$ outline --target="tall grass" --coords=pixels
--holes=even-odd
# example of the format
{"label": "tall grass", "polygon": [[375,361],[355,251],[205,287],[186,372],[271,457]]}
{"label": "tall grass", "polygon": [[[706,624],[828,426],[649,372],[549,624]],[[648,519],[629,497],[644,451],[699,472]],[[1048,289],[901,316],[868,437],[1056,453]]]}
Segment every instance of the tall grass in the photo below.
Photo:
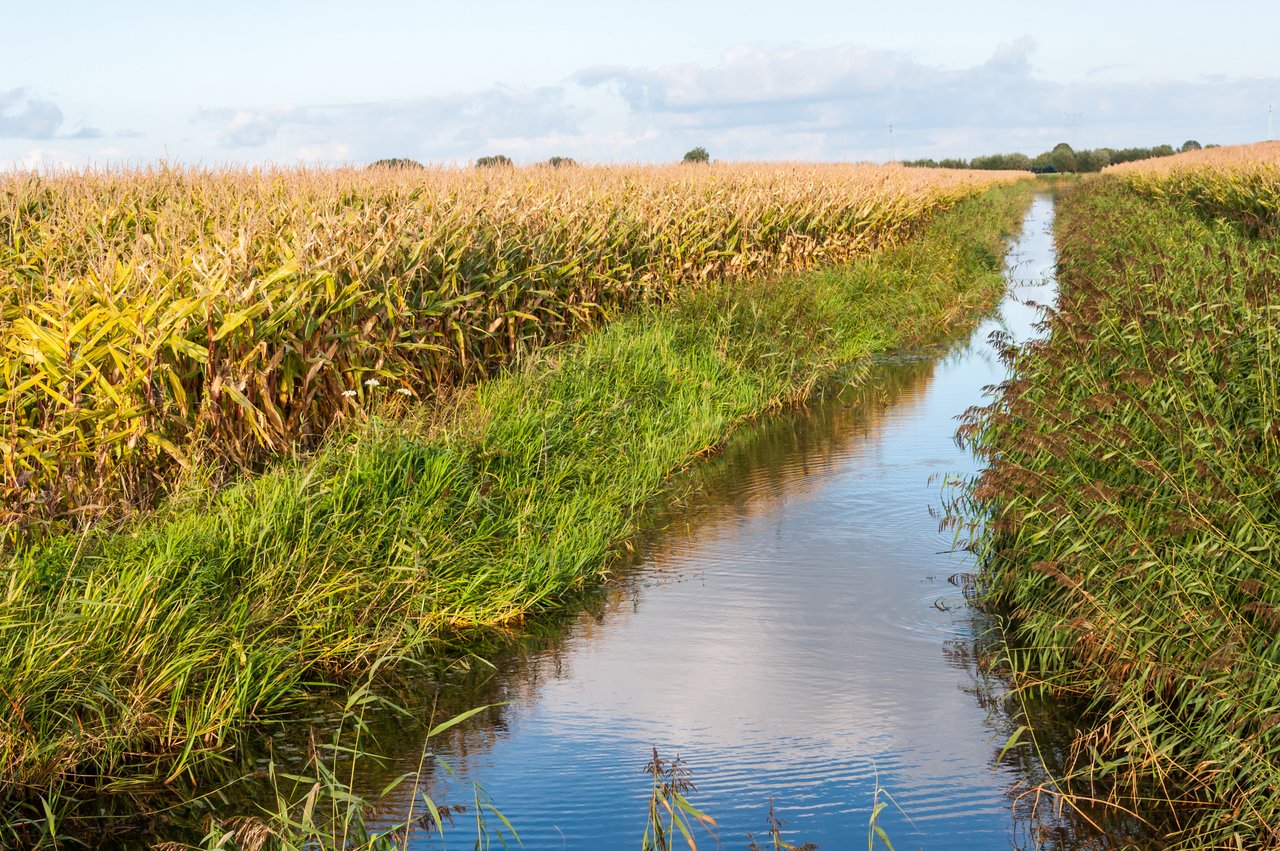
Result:
{"label": "tall grass", "polygon": [[0,795],[16,812],[51,791],[104,790],[128,778],[178,779],[196,775],[238,743],[247,724],[285,715],[311,683],[352,676],[395,656],[421,652],[469,627],[502,627],[552,607],[582,585],[599,580],[674,472],[714,449],[741,423],[808,395],[832,370],[874,351],[939,338],[993,304],[1001,291],[1002,235],[1016,227],[1029,194],[1021,186],[971,200],[935,220],[918,239],[839,269],[799,277],[708,286],[607,326],[576,343],[552,347],[462,396],[452,407],[394,420],[378,420],[329,440],[319,453],[226,489],[184,492],[162,511],[117,535],[94,529],[33,544],[0,563],[0,684],[6,712],[0,713]]}
{"label": "tall grass", "polygon": [[1017,176],[865,166],[727,165],[703,169],[653,168],[307,171],[207,171],[165,168],[131,172],[0,176],[0,544],[149,507],[188,470],[237,471],[298,448],[312,448],[334,423],[360,417],[369,407],[369,387],[393,387],[422,400],[489,371],[537,345],[568,339],[628,309],[716,282],[834,264],[898,243],[933,215],[991,183]]}
{"label": "tall grass", "polygon": [[[970,493],[985,528],[982,584],[988,600],[1006,619],[1009,671],[1025,694],[1046,693],[1080,702],[1085,722],[1069,754],[1061,754],[1068,790],[1165,820],[1173,847],[1280,847],[1280,489],[1280,255],[1273,241],[1248,236],[1235,217],[1200,217],[1177,192],[1138,193],[1126,178],[1102,178],[1066,194],[1058,216],[1060,297],[1045,340],[1007,353],[1014,373],[992,405],[974,413],[964,432],[990,464]],[[1274,205],[1280,193],[1259,200]]]}

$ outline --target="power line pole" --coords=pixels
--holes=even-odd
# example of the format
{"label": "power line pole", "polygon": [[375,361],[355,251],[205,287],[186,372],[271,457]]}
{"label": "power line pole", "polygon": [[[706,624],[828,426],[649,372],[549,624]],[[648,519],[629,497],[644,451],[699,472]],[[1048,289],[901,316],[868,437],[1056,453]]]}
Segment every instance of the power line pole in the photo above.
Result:
{"label": "power line pole", "polygon": [[1071,126],[1071,139],[1073,148],[1078,142],[1078,135],[1077,130],[1078,120],[1084,116],[1080,113],[1064,112],[1064,116],[1066,116],[1070,122]]}

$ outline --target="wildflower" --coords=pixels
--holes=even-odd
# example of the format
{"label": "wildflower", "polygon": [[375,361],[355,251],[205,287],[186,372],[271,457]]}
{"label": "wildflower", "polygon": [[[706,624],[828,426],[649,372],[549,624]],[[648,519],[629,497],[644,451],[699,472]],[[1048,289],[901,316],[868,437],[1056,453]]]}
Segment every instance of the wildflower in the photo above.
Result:
{"label": "wildflower", "polygon": [[376,387],[380,386],[380,382],[375,378],[370,378],[365,381],[364,384],[367,387]]}
{"label": "wildflower", "polygon": [[353,397],[357,395],[357,392],[354,390],[346,390],[341,393],[345,397]]}
{"label": "wildflower", "polygon": [[412,392],[410,389],[402,387],[397,390],[399,394],[407,396],[411,396]]}

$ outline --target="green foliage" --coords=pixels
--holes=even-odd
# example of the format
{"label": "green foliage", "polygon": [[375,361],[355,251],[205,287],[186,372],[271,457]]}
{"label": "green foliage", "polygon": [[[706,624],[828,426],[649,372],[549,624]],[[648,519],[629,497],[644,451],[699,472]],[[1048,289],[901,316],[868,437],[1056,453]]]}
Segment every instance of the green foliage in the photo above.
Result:
{"label": "green foliage", "polygon": [[1197,140],[1186,140],[1179,149],[1179,152],[1185,152],[1195,150],[1201,150],[1203,147]]}
{"label": "green foliage", "polygon": [[577,163],[573,158],[562,156],[552,156],[547,162],[548,165],[558,168],[563,167],[572,167],[577,165]]}
{"label": "green foliage", "polygon": [[1066,142],[1057,144],[1051,151],[1049,157],[1050,165],[1055,173],[1070,173],[1078,170],[1078,163],[1074,150]]}
{"label": "green foliage", "polygon": [[330,427],[360,421],[391,398],[401,406],[476,380],[540,345],[570,339],[635,307],[714,281],[838,263],[903,239],[930,215],[979,190],[970,176],[911,174],[872,167],[794,166],[783,169],[735,166],[693,170],[674,165],[660,168],[412,169],[268,172],[169,170],[40,176],[0,174],[0,468],[0,546],[150,510],[181,480],[195,475],[221,481],[297,451],[311,451]]}
{"label": "green foliage", "polygon": [[1098,149],[1088,149],[1075,152],[1076,162],[1076,171],[1084,173],[1096,173],[1111,164],[1111,150],[1104,148]]}
{"label": "green foliage", "polygon": [[483,156],[477,159],[475,164],[477,168],[514,167],[514,161],[509,157],[502,154],[494,154],[496,155]]}
{"label": "green foliage", "polygon": [[976,157],[969,163],[968,167],[976,169],[989,170],[1017,170],[1026,171],[1031,169],[1031,158],[1021,153],[1010,153]]}
{"label": "green foliage", "polygon": [[672,760],[664,760],[654,746],[651,758],[644,770],[651,778],[646,827],[641,843],[642,851],[673,851],[678,845],[678,837],[683,839],[690,851],[696,851],[697,845],[694,835],[699,826],[709,832],[714,841],[715,820],[692,805],[688,796],[697,790],[692,780],[692,771],[679,756]]}
{"label": "green foliage", "polygon": [[709,153],[705,147],[698,146],[686,152],[681,160],[684,163],[705,164],[710,162],[711,158]]}
{"label": "green foliage", "polygon": [[[1102,148],[1075,151],[1066,143],[1060,143],[1051,150],[1032,157],[1020,153],[985,155],[968,160],[953,158],[939,160],[919,159],[904,162],[906,166],[961,169],[998,170],[1029,170],[1037,173],[1098,172],[1110,165],[1172,155],[1176,152],[1170,145],[1161,145],[1150,148],[1126,148],[1122,149]],[[1181,150],[1194,150],[1201,146],[1190,140]]]}
{"label": "green foliage", "polygon": [[420,163],[414,160],[406,158],[388,158],[375,161],[368,166],[372,169],[383,168],[401,170],[423,170],[425,167]]}
{"label": "green foliage", "polygon": [[1002,240],[1024,210],[1029,190],[1022,183],[965,203],[928,225],[915,240],[836,269],[797,277],[716,283],[679,294],[574,342],[526,358],[519,367],[477,386],[452,408],[389,421],[377,419],[328,441],[320,453],[222,491],[179,493],[164,511],[117,535],[99,531],[41,542],[0,564],[7,602],[0,610],[0,685],[21,712],[0,714],[0,790],[14,812],[35,805],[48,788],[91,796],[118,782],[197,776],[238,743],[246,724],[285,716],[311,683],[366,673],[387,658],[422,653],[472,626],[497,627],[546,611],[601,576],[675,472],[723,442],[739,424],[802,398],[837,368],[879,350],[945,337],[993,304],[1002,290]]}
{"label": "green foliage", "polygon": [[[1082,701],[1081,733],[1065,758],[1064,790],[1156,817],[1161,802],[1172,808],[1166,840],[1174,848],[1275,848],[1280,812],[1280,500],[1276,485],[1280,461],[1280,262],[1273,243],[1239,226],[1263,200],[1280,210],[1280,184],[1259,182],[1233,196],[1234,177],[1201,171],[1187,178],[1222,185],[1217,193],[1187,194],[1175,170],[1165,176],[1121,175],[1081,185],[1065,196],[1058,217],[1060,297],[1045,341],[1006,353],[1014,372],[993,404],[975,414],[963,431],[989,463],[969,494],[985,527],[980,543],[984,599],[1006,618],[1007,662],[1018,694],[1072,696]],[[1196,215],[1203,198],[1213,213]]]}

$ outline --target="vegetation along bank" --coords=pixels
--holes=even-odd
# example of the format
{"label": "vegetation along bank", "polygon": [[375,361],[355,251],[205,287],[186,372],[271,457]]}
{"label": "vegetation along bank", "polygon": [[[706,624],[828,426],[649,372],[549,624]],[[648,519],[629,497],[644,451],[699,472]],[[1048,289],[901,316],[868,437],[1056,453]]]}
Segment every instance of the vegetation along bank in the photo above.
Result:
{"label": "vegetation along bank", "polygon": [[151,507],[184,480],[254,468],[297,448],[313,449],[332,424],[361,417],[372,386],[391,387],[421,400],[488,373],[536,346],[572,338],[628,310],[715,282],[837,264],[908,238],[924,221],[1004,175],[910,170],[899,167],[776,164],[632,168],[286,170],[277,172],[171,170],[0,176],[0,515],[0,544],[123,517]]}
{"label": "vegetation along bank", "polygon": [[[24,540],[0,563],[5,598],[0,608],[0,681],[7,710],[0,714],[0,790],[12,821],[43,797],[115,786],[124,779],[189,777],[233,747],[253,722],[284,717],[312,684],[344,680],[469,628],[507,625],[551,606],[601,576],[674,472],[721,444],[737,425],[806,396],[844,365],[856,364],[872,352],[943,339],[994,305],[1002,290],[1003,236],[1017,227],[1032,189],[1024,182],[983,192],[889,224],[896,237],[872,237],[865,222],[882,216],[873,205],[832,214],[861,246],[853,259],[796,230],[776,244],[810,252],[806,263],[846,261],[814,272],[719,278],[705,264],[735,257],[707,243],[697,252],[668,256],[671,270],[702,269],[698,285],[676,286],[580,339],[525,353],[505,370],[438,405],[420,406],[334,432],[313,452],[226,487],[179,487],[157,511],[117,528],[105,524]],[[357,390],[362,399],[402,400],[390,349],[352,384],[329,388]],[[287,323],[254,327],[241,356],[253,363]],[[348,305],[376,325],[400,314]],[[328,284],[282,291],[316,299]],[[816,191],[807,209],[825,211],[830,201]],[[460,370],[465,344],[447,354]],[[600,301],[566,296],[559,305]]]}
{"label": "vegetation along bank", "polygon": [[1009,355],[1014,373],[992,405],[975,413],[962,431],[990,463],[968,494],[985,526],[981,583],[989,601],[1005,618],[1008,671],[1020,689],[1077,700],[1084,711],[1082,728],[1066,760],[1067,790],[1147,813],[1167,812],[1169,839],[1175,847],[1280,848],[1280,295],[1280,143],[1208,150],[1116,168],[1065,193],[1057,217],[1061,293],[1046,339]]}

